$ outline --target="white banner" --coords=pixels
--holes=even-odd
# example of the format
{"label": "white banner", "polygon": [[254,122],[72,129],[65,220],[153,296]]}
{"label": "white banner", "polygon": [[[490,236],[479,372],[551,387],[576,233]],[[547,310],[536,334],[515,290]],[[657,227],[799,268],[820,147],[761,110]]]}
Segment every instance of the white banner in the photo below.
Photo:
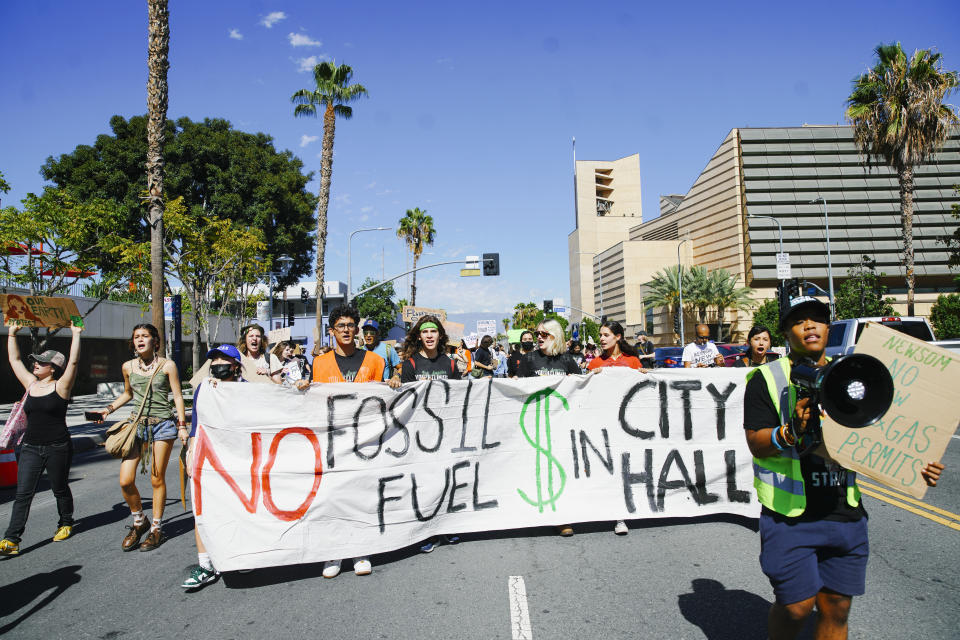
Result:
{"label": "white banner", "polygon": [[436,535],[594,521],[660,517],[687,517],[723,513],[757,517],[760,511],[752,490],[752,460],[741,428],[745,369],[665,370],[649,375],[623,368],[611,368],[592,375],[505,380],[421,381],[394,391],[382,383],[313,385],[306,393],[267,385],[228,383],[203,388],[198,400],[199,430],[193,462],[193,499],[200,533],[217,569],[234,570],[363,556],[400,548]]}

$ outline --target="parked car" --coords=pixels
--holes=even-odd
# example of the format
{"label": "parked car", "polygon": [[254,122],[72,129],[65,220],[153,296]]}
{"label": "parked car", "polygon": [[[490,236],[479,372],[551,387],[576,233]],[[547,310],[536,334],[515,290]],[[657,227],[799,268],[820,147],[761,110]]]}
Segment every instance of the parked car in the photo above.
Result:
{"label": "parked car", "polygon": [[682,353],[683,349],[679,347],[661,347],[655,349],[655,368],[682,368]]}
{"label": "parked car", "polygon": [[716,345],[720,353],[724,359],[724,367],[732,367],[735,361],[743,356],[748,350],[748,345],[744,344],[734,344],[718,343]]}
{"label": "parked car", "polygon": [[948,339],[931,342],[931,344],[944,348],[950,351],[960,357],[960,339]]}
{"label": "parked car", "polygon": [[853,353],[855,345],[867,323],[875,322],[915,338],[930,342],[935,340],[933,331],[928,321],[922,317],[870,317],[834,321],[830,324],[828,341],[825,350],[825,356],[832,357]]}

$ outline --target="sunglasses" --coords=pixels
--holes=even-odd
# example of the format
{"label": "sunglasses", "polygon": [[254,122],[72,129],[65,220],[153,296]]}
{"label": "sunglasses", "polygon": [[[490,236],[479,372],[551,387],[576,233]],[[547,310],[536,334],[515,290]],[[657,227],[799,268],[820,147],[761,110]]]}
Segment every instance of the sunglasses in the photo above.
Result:
{"label": "sunglasses", "polygon": [[550,333],[545,331],[537,331],[537,335],[538,337],[544,339],[551,338],[554,336]]}
{"label": "sunglasses", "polygon": [[703,341],[707,341],[709,340],[709,336],[696,336],[694,340],[698,342]]}

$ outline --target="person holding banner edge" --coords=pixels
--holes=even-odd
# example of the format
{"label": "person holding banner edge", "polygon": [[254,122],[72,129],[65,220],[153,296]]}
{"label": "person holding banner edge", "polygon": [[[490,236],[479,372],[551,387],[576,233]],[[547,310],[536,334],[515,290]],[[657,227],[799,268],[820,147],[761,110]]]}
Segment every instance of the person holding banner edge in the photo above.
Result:
{"label": "person holding banner edge", "polygon": [[[829,328],[829,308],[812,297],[797,297],[783,313],[779,324],[791,347],[789,356],[748,371],[744,400],[744,425],[747,443],[754,456],[754,484],[760,504],[761,567],[774,589],[775,601],[768,614],[768,636],[774,640],[795,638],[815,606],[819,612],[814,637],[821,640],[847,637],[847,622],[853,596],[864,594],[868,555],[867,518],[856,482],[856,474],[815,454],[801,457],[796,450],[797,436],[817,426],[821,415],[806,397],[797,400],[795,389],[789,382],[791,363],[807,357],[819,367],[828,363],[824,354]],[[935,486],[944,466],[931,461],[920,472],[929,486]]]}
{"label": "person holding banner edge", "polygon": [[72,459],[72,445],[66,422],[67,406],[77,374],[82,326],[71,325],[72,336],[69,357],[53,350],[31,355],[34,364],[32,374],[22,362],[16,338],[20,326],[12,325],[8,327],[8,358],[12,370],[26,390],[23,409],[27,419],[18,465],[16,496],[7,529],[0,543],[0,555],[18,555],[21,536],[24,532],[31,504],[42,473],[45,468],[56,501],[59,519],[53,541],[64,541],[72,535],[74,524],[73,514],[74,504],[68,480]]}

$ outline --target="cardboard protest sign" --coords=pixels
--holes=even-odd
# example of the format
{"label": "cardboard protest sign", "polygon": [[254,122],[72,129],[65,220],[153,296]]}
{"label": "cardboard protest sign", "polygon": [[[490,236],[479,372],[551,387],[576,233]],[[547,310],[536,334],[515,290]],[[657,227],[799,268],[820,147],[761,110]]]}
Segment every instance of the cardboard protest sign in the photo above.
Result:
{"label": "cardboard protest sign", "polygon": [[404,306],[402,310],[402,321],[410,323],[414,323],[425,315],[433,315],[442,322],[447,321],[447,316],[445,310],[411,306]]}
{"label": "cardboard protest sign", "polygon": [[203,390],[196,408],[199,424],[192,473],[193,504],[200,533],[217,569],[233,570],[363,556],[401,548],[438,534],[639,518],[687,517],[725,513],[757,518],[760,509],[752,490],[752,459],[742,432],[742,410],[745,369],[673,370],[650,375],[612,367],[597,374],[504,380],[424,380],[393,390],[384,384],[322,384],[301,393],[276,386],[222,383]]}
{"label": "cardboard protest sign", "polygon": [[71,326],[71,317],[80,317],[76,302],[69,298],[61,297],[30,296],[14,294],[0,294],[0,307],[3,311],[5,326],[44,327],[55,328]]}
{"label": "cardboard protest sign", "polygon": [[960,378],[960,359],[949,351],[872,322],[864,330],[855,348],[855,353],[866,353],[877,358],[887,366],[894,381],[894,400],[888,412],[874,425],[859,429],[845,428],[828,419],[824,421],[823,430],[825,444],[830,457],[843,466],[888,486],[921,499],[928,488],[919,472],[927,463],[941,459],[960,419],[960,396],[957,392],[957,382]]}
{"label": "cardboard protest sign", "polygon": [[274,345],[282,341],[290,340],[291,334],[291,327],[284,327],[269,331],[268,338],[268,342],[270,345]]}

